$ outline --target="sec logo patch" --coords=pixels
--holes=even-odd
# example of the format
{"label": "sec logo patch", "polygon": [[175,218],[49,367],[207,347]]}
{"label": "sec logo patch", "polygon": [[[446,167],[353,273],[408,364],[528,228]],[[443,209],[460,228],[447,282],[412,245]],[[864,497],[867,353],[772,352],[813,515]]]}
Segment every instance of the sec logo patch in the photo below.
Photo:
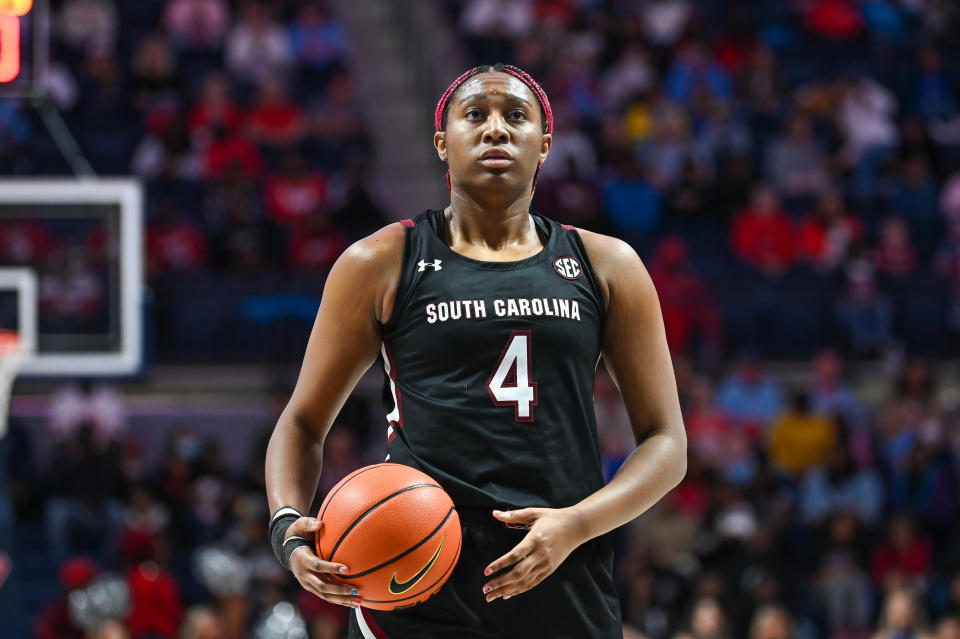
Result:
{"label": "sec logo patch", "polygon": [[552,263],[554,270],[562,277],[569,280],[574,280],[578,279],[582,276],[583,270],[579,262],[576,258],[568,256],[562,256],[555,259]]}

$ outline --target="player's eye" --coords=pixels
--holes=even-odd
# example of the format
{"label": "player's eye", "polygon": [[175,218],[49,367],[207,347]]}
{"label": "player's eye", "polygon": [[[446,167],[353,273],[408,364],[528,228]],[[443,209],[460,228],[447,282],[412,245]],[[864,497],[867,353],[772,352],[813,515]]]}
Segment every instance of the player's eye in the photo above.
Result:
{"label": "player's eye", "polygon": [[526,115],[525,111],[518,109],[511,112],[508,116],[514,119],[525,119]]}
{"label": "player's eye", "polygon": [[474,108],[469,108],[465,113],[465,117],[468,119],[477,119],[473,116],[482,116],[481,110]]}

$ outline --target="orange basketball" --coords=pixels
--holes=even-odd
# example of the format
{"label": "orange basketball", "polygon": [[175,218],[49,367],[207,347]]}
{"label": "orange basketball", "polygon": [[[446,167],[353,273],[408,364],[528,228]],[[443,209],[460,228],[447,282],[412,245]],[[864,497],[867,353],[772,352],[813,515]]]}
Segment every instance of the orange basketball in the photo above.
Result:
{"label": "orange basketball", "polygon": [[341,581],[355,586],[365,607],[386,610],[412,606],[427,599],[440,589],[452,572],[460,554],[461,530],[458,515],[448,494],[429,476],[411,467],[394,463],[382,463],[361,468],[347,476],[332,488],[320,507],[318,516],[325,524],[317,534],[316,549],[320,559],[341,563],[349,568],[349,574],[335,576]]}

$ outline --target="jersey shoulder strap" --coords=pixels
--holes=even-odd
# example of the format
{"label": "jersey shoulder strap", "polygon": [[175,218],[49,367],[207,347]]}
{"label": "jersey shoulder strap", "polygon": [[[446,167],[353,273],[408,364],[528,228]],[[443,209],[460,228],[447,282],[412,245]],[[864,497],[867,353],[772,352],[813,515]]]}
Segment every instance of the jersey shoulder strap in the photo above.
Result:
{"label": "jersey shoulder strap", "polygon": [[432,231],[427,221],[431,211],[427,210],[413,218],[407,218],[400,220],[404,233],[404,241],[403,254],[396,295],[391,316],[386,323],[380,324],[381,331],[386,334],[391,332],[399,321],[414,285],[417,263],[425,253],[428,237],[424,234]]}

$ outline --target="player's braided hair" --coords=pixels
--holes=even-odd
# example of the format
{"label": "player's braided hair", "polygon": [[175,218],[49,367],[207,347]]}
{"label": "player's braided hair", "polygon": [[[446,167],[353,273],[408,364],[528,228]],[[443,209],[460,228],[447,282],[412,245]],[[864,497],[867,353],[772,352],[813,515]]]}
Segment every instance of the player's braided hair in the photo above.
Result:
{"label": "player's braided hair", "polygon": [[[453,96],[468,79],[480,73],[497,72],[509,74],[521,80],[531,91],[536,97],[540,108],[542,129],[543,133],[552,134],[553,130],[553,113],[547,95],[539,84],[528,73],[516,66],[500,63],[492,65],[481,65],[473,68],[464,73],[455,80],[443,94],[437,104],[435,112],[435,130],[440,131],[445,130],[450,102]],[[533,188],[535,188],[541,165],[539,163],[533,181]],[[446,176],[448,188],[452,188],[448,169]]]}

